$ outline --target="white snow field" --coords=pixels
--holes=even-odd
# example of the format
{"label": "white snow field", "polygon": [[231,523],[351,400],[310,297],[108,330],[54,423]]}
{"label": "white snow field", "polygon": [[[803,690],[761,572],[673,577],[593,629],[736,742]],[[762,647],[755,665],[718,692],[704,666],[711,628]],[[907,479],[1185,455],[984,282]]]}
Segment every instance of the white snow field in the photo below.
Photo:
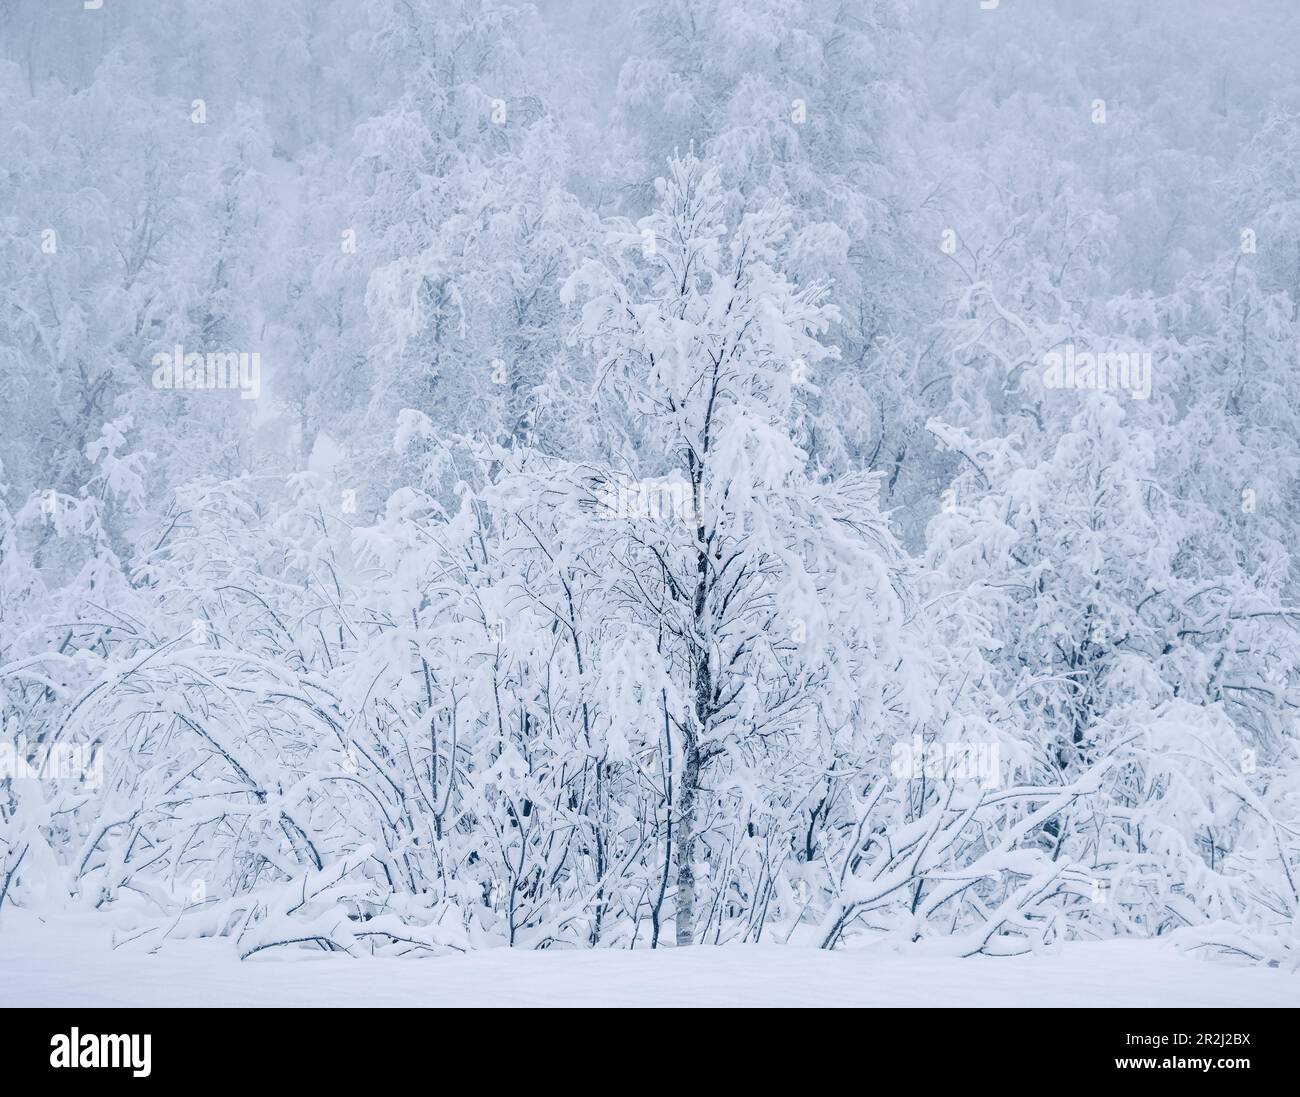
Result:
{"label": "white snow field", "polygon": [[1190,1007],[1294,1007],[1300,1004],[1300,975],[1272,968],[1193,958],[1158,942],[1128,940],[1068,945],[1057,953],[1024,957],[962,959],[881,951],[835,951],[771,945],[649,950],[492,950],[434,959],[356,958],[303,953],[238,961],[228,940],[173,941],[153,955],[127,947],[113,949],[103,928],[9,914],[0,929],[0,1007],[368,1006],[507,1007],[517,1006],[696,1007],[979,1007],[983,1006]]}

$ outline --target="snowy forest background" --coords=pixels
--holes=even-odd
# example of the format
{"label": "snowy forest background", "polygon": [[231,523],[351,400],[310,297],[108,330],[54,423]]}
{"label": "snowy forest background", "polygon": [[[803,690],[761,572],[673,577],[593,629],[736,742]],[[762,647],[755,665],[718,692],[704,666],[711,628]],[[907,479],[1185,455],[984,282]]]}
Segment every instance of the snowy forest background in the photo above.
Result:
{"label": "snowy forest background", "polygon": [[1169,936],[1195,951],[1294,965],[1300,952],[1300,568],[1291,551],[1300,523],[1300,7],[1290,0],[1073,3],[1018,0],[551,0],[531,6],[455,0],[0,0],[0,909],[99,911],[124,941],[222,936],[241,957],[283,948],[420,955],[491,946],[639,948],[761,940],[848,947],[886,940],[963,955],[1020,953],[1067,940]]}

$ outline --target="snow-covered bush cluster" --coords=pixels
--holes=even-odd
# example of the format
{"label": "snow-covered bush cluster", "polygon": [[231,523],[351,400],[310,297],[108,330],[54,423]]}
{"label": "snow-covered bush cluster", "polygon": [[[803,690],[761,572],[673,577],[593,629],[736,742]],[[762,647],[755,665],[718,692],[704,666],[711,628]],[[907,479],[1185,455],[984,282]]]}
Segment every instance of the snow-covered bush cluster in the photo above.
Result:
{"label": "snow-covered bush cluster", "polygon": [[309,0],[71,4],[0,0],[0,908],[98,910],[124,941],[223,936],[243,956],[281,948],[425,954],[492,946],[621,948],[763,940],[847,947],[882,940],[959,953],[1013,954],[1071,939],[1171,935],[1192,949],[1294,964],[1300,943],[1300,349],[1300,10],[1287,0],[1073,4],[1022,0],[680,0],[627,6],[588,0]]}

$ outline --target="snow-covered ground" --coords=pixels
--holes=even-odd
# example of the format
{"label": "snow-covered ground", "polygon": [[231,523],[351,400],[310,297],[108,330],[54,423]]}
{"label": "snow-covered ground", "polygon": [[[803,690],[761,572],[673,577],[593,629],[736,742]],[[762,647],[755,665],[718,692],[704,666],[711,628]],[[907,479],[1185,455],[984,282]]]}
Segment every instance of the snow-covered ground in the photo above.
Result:
{"label": "snow-covered ground", "polygon": [[886,952],[828,952],[775,945],[648,951],[514,951],[501,949],[435,959],[380,959],[298,954],[238,961],[227,940],[176,941],[152,955],[125,948],[113,951],[103,931],[70,922],[45,922],[10,912],[0,929],[0,1007],[29,1006],[847,1006],[892,1007],[949,1006],[1230,1007],[1300,1005],[1300,974],[1191,958],[1156,942],[1118,941],[1071,945],[1056,954],[1004,959],[957,959]]}

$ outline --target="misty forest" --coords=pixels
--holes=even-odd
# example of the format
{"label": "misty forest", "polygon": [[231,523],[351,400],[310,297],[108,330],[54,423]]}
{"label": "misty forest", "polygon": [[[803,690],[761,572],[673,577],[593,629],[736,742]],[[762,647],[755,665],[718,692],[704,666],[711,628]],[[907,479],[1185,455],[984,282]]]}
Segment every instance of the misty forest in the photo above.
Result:
{"label": "misty forest", "polygon": [[496,950],[646,950],[741,944],[1004,958],[1125,938],[1177,949],[1206,969],[1300,965],[1300,5],[1284,0],[1080,4],[1018,0],[502,0],[0,0],[0,928],[27,916],[79,918],[143,954],[202,943],[229,958],[434,956]]}

